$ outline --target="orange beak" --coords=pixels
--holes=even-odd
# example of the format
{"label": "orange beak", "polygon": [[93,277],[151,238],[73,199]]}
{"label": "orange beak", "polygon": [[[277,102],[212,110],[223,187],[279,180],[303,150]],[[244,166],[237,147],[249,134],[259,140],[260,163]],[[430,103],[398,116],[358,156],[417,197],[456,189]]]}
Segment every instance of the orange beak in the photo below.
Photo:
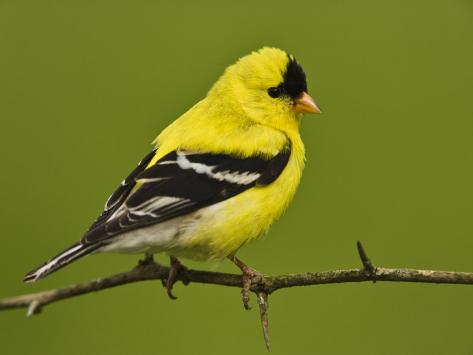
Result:
{"label": "orange beak", "polygon": [[320,114],[321,112],[319,108],[312,98],[308,93],[304,92],[303,92],[301,96],[298,98],[294,100],[294,111],[297,113],[316,113]]}

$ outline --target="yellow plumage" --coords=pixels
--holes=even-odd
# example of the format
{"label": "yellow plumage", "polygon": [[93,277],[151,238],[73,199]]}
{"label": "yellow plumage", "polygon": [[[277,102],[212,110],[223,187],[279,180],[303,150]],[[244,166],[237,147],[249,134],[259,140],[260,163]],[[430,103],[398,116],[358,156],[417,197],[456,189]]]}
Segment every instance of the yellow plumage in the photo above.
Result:
{"label": "yellow plumage", "polygon": [[263,235],[289,204],[299,184],[304,164],[304,146],[299,134],[299,125],[303,112],[321,112],[308,94],[305,74],[293,57],[276,48],[264,48],[242,58],[228,68],[203,99],[164,130],[155,140],[156,149],[145,157],[135,170],[127,177],[109,199],[102,214],[84,235],[80,241],[26,275],[24,281],[35,281],[90,253],[110,252],[151,254],[165,252],[171,256],[171,272],[166,284],[169,296],[179,267],[178,256],[201,260],[229,257],[243,272],[243,302],[248,305],[249,276],[256,272],[233,256],[241,246]]}
{"label": "yellow plumage", "polygon": [[258,155],[271,157],[277,154],[289,141],[291,145],[291,154],[288,164],[278,179],[268,186],[254,187],[234,197],[207,208],[200,212],[205,215],[194,231],[193,236],[171,248],[166,252],[179,256],[196,259],[209,259],[222,258],[234,253],[243,245],[263,235],[289,204],[299,184],[305,160],[304,146],[299,133],[300,116],[284,103],[276,103],[266,93],[266,88],[276,86],[283,81],[283,74],[289,58],[285,52],[274,48],[265,48],[241,59],[235,64],[229,67],[209,92],[206,97],[164,130],[155,141],[158,153],[149,166],[151,166],[167,153],[179,149],[208,152],[226,153],[247,157]]}

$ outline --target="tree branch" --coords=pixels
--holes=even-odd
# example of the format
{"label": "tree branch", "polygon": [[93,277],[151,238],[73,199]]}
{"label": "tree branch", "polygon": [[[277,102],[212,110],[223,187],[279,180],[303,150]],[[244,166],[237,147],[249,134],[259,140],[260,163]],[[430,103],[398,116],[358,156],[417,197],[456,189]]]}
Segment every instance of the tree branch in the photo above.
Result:
{"label": "tree branch", "polygon": [[[359,241],[356,246],[364,268],[316,272],[276,276],[265,276],[252,281],[251,290],[257,297],[266,345],[269,350],[268,315],[268,296],[277,290],[290,287],[352,282],[379,281],[448,284],[473,284],[473,273],[465,272],[459,272],[375,267],[368,257],[362,245]],[[0,299],[0,310],[19,308],[28,308],[27,316],[39,313],[48,304],[73,297],[131,283],[150,280],[165,280],[168,276],[169,268],[153,262],[148,262],[139,265],[130,271],[117,274],[112,276],[57,289],[34,293],[8,298]],[[191,282],[233,287],[241,287],[241,275],[197,270],[188,270],[177,275],[177,280],[182,281],[186,284]]]}

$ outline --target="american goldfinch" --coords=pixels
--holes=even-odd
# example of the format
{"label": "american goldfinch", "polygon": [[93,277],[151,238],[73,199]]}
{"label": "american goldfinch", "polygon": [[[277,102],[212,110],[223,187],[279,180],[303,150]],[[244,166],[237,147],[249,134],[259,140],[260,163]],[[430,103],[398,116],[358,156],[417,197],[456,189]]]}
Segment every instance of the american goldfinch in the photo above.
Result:
{"label": "american goldfinch", "polygon": [[308,93],[305,73],[294,57],[279,49],[266,47],[241,58],[234,64],[229,66],[203,99],[162,131],[153,143],[155,147],[138,165],[109,198],[102,213],[78,242],[26,275],[23,281],[36,281],[88,254],[109,252],[126,253],[143,253],[150,259],[153,254],[164,252],[170,256],[170,274],[166,281],[167,293],[174,299],[171,290],[179,269],[183,267],[177,258],[182,257],[197,260],[207,260],[228,258],[242,270],[243,303],[248,308],[248,294],[252,277],[259,274],[234,255],[243,245],[263,235],[289,204],[299,184],[305,161],[304,146],[299,133],[299,125],[303,113],[320,113],[319,109]]}

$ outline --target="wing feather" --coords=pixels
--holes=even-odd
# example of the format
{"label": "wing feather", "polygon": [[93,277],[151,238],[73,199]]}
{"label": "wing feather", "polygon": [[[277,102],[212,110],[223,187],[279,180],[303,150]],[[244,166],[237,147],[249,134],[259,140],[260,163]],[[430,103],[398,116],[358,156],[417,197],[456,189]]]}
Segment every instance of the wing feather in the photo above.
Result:
{"label": "wing feather", "polygon": [[123,203],[135,185],[136,183],[136,177],[144,171],[156,153],[156,150],[154,150],[148,154],[139,162],[137,167],[130,173],[126,179],[122,181],[120,185],[111,195],[106,201],[104,209],[102,213],[92,225],[89,229],[90,230],[94,229],[103,224],[106,220],[110,218]]}
{"label": "wing feather", "polygon": [[156,152],[150,153],[127,178],[110,198],[103,213],[82,238],[82,243],[88,244],[110,240],[115,236],[127,231],[163,222],[176,217],[181,216],[232,197],[252,187],[268,185],[277,179],[287,164],[291,153],[290,144],[286,148],[271,158],[257,156],[244,158],[225,154],[217,154],[180,151],[173,151],[162,158],[152,166],[147,166]]}

